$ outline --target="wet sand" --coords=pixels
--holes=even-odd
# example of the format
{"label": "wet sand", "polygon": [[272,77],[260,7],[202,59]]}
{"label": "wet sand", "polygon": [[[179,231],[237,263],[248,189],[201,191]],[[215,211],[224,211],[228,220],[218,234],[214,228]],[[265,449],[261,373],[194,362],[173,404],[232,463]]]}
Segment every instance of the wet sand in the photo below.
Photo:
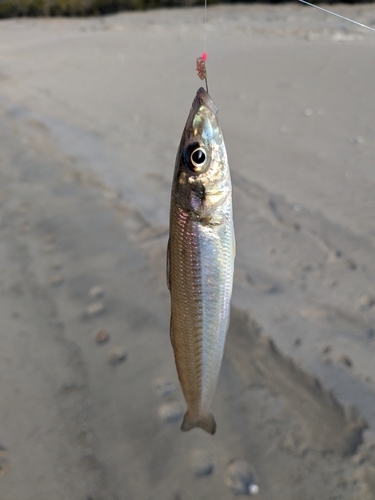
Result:
{"label": "wet sand", "polygon": [[[374,35],[302,6],[217,6],[209,9],[208,41],[210,92],[218,107],[232,170],[237,252],[232,313],[223,367],[214,404],[218,430],[214,438],[198,430],[181,434],[179,427],[185,407],[177,379],[169,337],[169,299],[164,277],[170,184],[178,141],[199,81],[194,72],[195,58],[201,51],[202,9],[122,14],[99,19],[8,20],[0,22],[0,269],[0,312],[2,331],[0,338],[0,498],[10,500],[234,499],[233,473],[240,460],[250,464],[263,500],[373,500],[375,493],[375,205],[373,64]],[[337,12],[371,24],[373,6],[337,6]]]}

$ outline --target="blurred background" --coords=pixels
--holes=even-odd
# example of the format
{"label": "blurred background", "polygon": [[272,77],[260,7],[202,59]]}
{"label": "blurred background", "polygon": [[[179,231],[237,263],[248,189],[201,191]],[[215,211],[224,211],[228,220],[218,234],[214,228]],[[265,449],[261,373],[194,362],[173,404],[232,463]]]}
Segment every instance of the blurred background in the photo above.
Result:
{"label": "blurred background", "polygon": [[[115,13],[123,11],[132,11],[171,7],[190,7],[200,5],[204,5],[204,0],[1,0],[0,5],[0,17],[37,16],[78,16],[99,15]],[[218,0],[206,0],[209,6],[222,3],[231,4],[235,4],[239,2],[229,0],[225,2]],[[367,2],[344,1],[343,3],[355,4],[356,3],[362,4]],[[280,0],[271,0],[268,4],[276,4],[281,3]],[[254,3],[250,1],[242,3]],[[337,2],[328,2],[331,4]]]}
{"label": "blurred background", "polygon": [[[373,500],[375,493],[375,168],[375,101],[373,97],[375,36],[372,32],[300,4],[209,4],[207,15],[207,65],[210,93],[217,106],[232,173],[237,253],[231,319],[223,365],[213,408],[219,431],[212,437],[198,429],[184,434],[178,429],[186,406],[178,383],[169,336],[169,298],[165,277],[170,191],[177,146],[192,102],[201,83],[195,72],[195,61],[204,49],[204,10],[200,5],[169,10],[171,3],[117,2],[34,2],[0,1],[0,34],[0,397],[0,498],[6,500],[124,500],[131,499],[190,500],[229,499],[253,493],[261,500]],[[375,23],[373,4],[336,4],[328,8],[372,27]]]}

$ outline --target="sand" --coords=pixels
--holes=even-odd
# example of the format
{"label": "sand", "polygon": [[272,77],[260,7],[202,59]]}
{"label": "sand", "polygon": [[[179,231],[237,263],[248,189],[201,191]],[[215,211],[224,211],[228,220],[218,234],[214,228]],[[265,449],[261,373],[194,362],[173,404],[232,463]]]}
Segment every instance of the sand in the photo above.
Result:
{"label": "sand", "polygon": [[[179,427],[185,407],[177,379],[169,337],[169,299],[165,281],[165,256],[171,179],[178,142],[199,81],[195,74],[195,59],[202,50],[202,10],[198,8],[128,13],[97,19],[24,19],[0,21],[0,320],[0,500],[200,500],[235,498],[236,470],[242,486],[253,477],[261,500],[371,500],[375,497],[375,166],[374,34],[300,5],[286,5],[217,6],[209,9],[207,40],[210,93],[217,105],[232,170],[237,253],[231,322],[221,375],[213,407],[219,430],[213,438],[199,430],[181,434]],[[373,6],[335,6],[336,11],[365,23],[373,23]]]}

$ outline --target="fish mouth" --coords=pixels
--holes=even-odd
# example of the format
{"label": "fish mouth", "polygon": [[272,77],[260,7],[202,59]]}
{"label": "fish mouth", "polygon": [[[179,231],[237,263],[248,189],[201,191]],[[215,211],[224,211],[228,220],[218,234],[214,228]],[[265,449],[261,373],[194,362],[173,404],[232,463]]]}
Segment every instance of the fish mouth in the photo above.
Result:
{"label": "fish mouth", "polygon": [[194,100],[192,106],[192,110],[193,110],[195,114],[202,105],[203,105],[210,109],[211,112],[215,115],[216,115],[218,111],[216,105],[215,105],[207,91],[202,87],[200,87],[197,92]]}
{"label": "fish mouth", "polygon": [[204,88],[199,88],[192,104],[182,137],[180,145],[180,154],[190,144],[194,142],[205,143],[207,149],[210,149],[209,145],[212,140],[220,140],[220,131],[217,118],[218,110],[208,93]]}

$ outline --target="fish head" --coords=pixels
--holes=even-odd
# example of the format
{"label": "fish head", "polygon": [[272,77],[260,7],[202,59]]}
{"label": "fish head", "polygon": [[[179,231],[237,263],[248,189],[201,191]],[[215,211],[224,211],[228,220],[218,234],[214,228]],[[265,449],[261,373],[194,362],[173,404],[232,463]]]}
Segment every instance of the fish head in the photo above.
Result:
{"label": "fish head", "polygon": [[222,133],[217,118],[217,109],[206,90],[200,88],[197,92],[190,111],[182,136],[176,160],[175,171],[172,193],[181,207],[187,211],[191,211],[199,217],[205,218],[220,207],[230,194],[231,190],[229,169],[226,151]]}

